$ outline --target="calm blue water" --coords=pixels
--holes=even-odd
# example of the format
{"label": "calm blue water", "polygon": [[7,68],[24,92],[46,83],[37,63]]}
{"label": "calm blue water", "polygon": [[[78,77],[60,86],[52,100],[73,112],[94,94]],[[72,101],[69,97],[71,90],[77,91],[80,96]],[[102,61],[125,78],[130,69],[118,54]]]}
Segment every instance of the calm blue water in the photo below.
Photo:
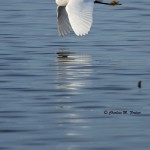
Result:
{"label": "calm blue water", "polygon": [[[56,21],[56,6],[54,1],[48,0],[2,0],[0,7],[0,150],[71,150],[149,150],[150,144],[150,43],[150,2],[146,0],[135,0],[129,1],[119,0],[124,5],[117,7],[113,7],[96,5],[94,11],[94,22],[91,30],[88,36],[82,37],[77,37],[73,33],[68,36],[63,38],[58,36]],[[140,80],[142,81],[142,88],[138,88],[137,85]],[[60,57],[65,54],[69,57]]]}

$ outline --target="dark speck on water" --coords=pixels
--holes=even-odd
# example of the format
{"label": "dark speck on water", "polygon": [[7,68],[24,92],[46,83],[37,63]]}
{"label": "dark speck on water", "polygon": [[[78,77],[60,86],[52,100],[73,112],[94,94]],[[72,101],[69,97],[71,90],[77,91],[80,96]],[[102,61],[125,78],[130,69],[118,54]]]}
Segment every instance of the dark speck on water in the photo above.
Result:
{"label": "dark speck on water", "polygon": [[138,87],[141,88],[142,86],[142,81],[140,79],[138,82]]}
{"label": "dark speck on water", "polygon": [[[149,150],[150,146],[150,134],[149,130],[150,124],[150,44],[150,18],[149,20],[150,1],[146,0],[118,1],[123,5],[115,7],[111,7],[102,5],[95,5],[93,26],[87,36],[77,37],[72,33],[65,37],[59,37],[57,32],[56,15],[56,6],[55,1],[47,0],[2,0],[0,6],[0,150]],[[142,86],[139,78],[145,84]],[[110,112],[120,112],[116,113],[109,114]]]}

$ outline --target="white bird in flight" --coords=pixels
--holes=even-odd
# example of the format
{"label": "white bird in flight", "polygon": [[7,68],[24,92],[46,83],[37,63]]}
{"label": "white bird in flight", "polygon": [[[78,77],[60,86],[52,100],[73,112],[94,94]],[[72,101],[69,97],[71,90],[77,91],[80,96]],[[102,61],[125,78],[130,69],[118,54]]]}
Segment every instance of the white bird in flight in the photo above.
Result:
{"label": "white bird in flight", "polygon": [[71,32],[73,30],[76,35],[78,36],[82,36],[88,34],[92,25],[93,19],[93,11],[94,3],[104,4],[109,5],[120,5],[119,3],[114,1],[111,3],[105,3],[100,0],[94,0],[96,1],[88,0],[56,0],[57,8],[57,15],[58,31],[60,36],[64,36]]}

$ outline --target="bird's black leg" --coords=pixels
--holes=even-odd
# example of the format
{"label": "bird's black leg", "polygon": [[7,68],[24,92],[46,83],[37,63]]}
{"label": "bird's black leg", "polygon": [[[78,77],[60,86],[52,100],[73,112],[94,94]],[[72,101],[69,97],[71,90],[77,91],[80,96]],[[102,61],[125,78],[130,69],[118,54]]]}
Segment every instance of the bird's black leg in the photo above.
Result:
{"label": "bird's black leg", "polygon": [[109,3],[107,3],[97,0],[95,0],[94,3],[105,4],[105,5],[109,5]]}

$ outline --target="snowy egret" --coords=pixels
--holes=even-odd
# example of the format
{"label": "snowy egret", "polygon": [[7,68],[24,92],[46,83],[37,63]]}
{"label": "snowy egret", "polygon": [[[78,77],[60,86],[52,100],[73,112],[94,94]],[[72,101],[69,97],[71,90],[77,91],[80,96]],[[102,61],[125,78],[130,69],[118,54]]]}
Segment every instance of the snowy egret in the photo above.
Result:
{"label": "snowy egret", "polygon": [[88,0],[56,0],[57,8],[57,17],[58,29],[59,35],[64,36],[71,32],[73,30],[76,35],[78,36],[82,36],[88,34],[92,25],[93,19],[93,11],[94,3],[96,3],[108,5],[113,5],[111,6],[117,5],[121,5],[119,2],[113,1],[109,3],[105,3],[100,0],[94,0],[96,1]]}

